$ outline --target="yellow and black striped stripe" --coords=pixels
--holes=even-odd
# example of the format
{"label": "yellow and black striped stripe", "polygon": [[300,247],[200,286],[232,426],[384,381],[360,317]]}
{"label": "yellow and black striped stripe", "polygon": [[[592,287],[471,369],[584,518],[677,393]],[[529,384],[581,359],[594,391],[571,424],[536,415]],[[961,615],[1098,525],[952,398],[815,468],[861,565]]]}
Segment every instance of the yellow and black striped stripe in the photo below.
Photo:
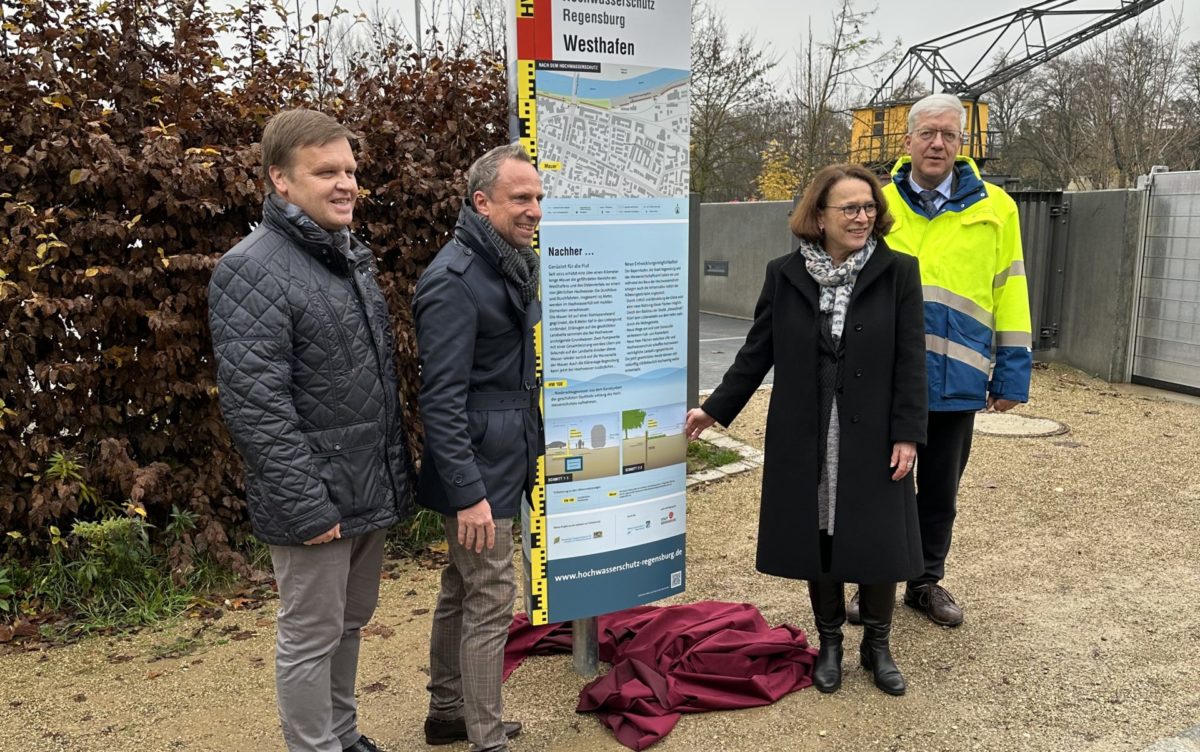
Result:
{"label": "yellow and black striped stripe", "polygon": [[517,65],[517,111],[518,137],[521,144],[531,157],[535,166],[537,165],[537,129],[536,106],[536,62],[531,60],[518,60]]}
{"label": "yellow and black striped stripe", "polygon": [[[537,473],[531,495],[530,528],[530,556],[529,615],[532,625],[542,625],[548,623],[549,605],[548,601],[546,516],[545,457],[543,452],[537,461]],[[537,166],[536,88],[536,63],[531,60],[517,60],[516,67],[518,139]],[[543,374],[543,346],[542,325],[540,321],[534,328],[537,378],[541,381]],[[517,17],[530,17],[534,14],[532,0],[517,2]],[[532,244],[533,251],[540,253],[540,233],[535,233]],[[544,389],[538,400],[543,413],[545,409]]]}

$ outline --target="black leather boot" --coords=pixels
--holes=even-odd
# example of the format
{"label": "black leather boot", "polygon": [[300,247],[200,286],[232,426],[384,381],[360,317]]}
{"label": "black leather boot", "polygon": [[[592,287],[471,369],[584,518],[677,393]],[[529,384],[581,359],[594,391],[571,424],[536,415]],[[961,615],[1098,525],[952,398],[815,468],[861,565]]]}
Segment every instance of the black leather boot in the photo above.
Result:
{"label": "black leather boot", "polygon": [[884,692],[893,695],[903,695],[906,690],[906,683],[890,652],[889,642],[896,587],[894,583],[882,584],[862,584],[859,589],[861,617],[864,629],[864,637],[860,649],[861,665],[872,673],[875,685]]}
{"label": "black leather boot", "polygon": [[847,622],[853,625],[861,625],[861,619],[859,601],[859,594],[856,588],[854,593],[848,601],[846,606]]}
{"label": "black leather boot", "polygon": [[840,687],[842,679],[843,638],[842,627],[845,620],[845,608],[843,583],[825,579],[808,582],[809,594],[820,644],[819,652],[814,666],[813,677],[814,686],[822,693],[832,693]]}

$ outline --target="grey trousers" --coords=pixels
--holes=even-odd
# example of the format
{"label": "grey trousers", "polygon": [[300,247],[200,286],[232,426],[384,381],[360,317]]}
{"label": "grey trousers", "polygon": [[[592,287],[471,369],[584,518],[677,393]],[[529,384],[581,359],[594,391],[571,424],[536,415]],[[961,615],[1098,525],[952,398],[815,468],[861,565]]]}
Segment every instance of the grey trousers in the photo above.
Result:
{"label": "grey trousers", "polygon": [[516,590],[511,519],[496,519],[495,547],[478,554],[461,546],[457,539],[457,518],[446,515],[444,522],[449,550],[449,563],[442,572],[441,590],[433,618],[430,673],[430,716],[444,721],[464,718],[471,749],[476,752],[492,752],[508,749],[503,725],[503,703],[501,693],[503,658]]}
{"label": "grey trousers", "polygon": [[275,660],[277,701],[284,739],[289,752],[340,752],[357,741],[361,735],[357,728],[355,689],[361,629],[369,621],[377,604],[386,530],[311,546],[270,546],[280,599]]}

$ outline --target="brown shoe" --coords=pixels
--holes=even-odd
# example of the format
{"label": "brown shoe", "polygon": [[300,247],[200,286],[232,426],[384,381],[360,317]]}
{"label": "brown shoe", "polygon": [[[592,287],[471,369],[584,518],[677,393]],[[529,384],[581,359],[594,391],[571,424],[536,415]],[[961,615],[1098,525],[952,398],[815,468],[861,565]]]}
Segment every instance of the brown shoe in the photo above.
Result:
{"label": "brown shoe", "polygon": [[960,625],[964,619],[963,610],[956,603],[954,599],[946,589],[935,583],[907,587],[905,592],[904,601],[905,605],[922,612],[932,621],[940,626],[953,627]]}
{"label": "brown shoe", "polygon": [[[432,745],[445,745],[468,740],[465,719],[443,720],[432,718],[426,718],[424,726],[426,744]],[[521,722],[505,721],[504,726],[506,737],[510,739],[520,734],[522,730]]]}

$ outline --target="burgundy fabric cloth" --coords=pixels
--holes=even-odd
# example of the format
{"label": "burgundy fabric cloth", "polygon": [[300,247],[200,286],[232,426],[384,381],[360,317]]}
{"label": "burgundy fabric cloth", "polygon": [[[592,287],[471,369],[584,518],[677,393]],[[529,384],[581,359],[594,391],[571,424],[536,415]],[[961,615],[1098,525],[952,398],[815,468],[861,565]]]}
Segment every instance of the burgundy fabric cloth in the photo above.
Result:
{"label": "burgundy fabric cloth", "polygon": [[[640,607],[598,617],[600,659],[612,664],[612,670],[583,687],[577,712],[596,712],[621,743],[633,750],[643,750],[670,733],[683,713],[769,705],[788,693],[809,686],[816,650],[808,646],[804,631],[786,624],[771,628],[753,605],[709,601],[666,607]],[[533,627],[524,613],[514,618],[505,652],[504,675],[506,679],[526,656],[570,652],[571,632],[569,623]]]}

